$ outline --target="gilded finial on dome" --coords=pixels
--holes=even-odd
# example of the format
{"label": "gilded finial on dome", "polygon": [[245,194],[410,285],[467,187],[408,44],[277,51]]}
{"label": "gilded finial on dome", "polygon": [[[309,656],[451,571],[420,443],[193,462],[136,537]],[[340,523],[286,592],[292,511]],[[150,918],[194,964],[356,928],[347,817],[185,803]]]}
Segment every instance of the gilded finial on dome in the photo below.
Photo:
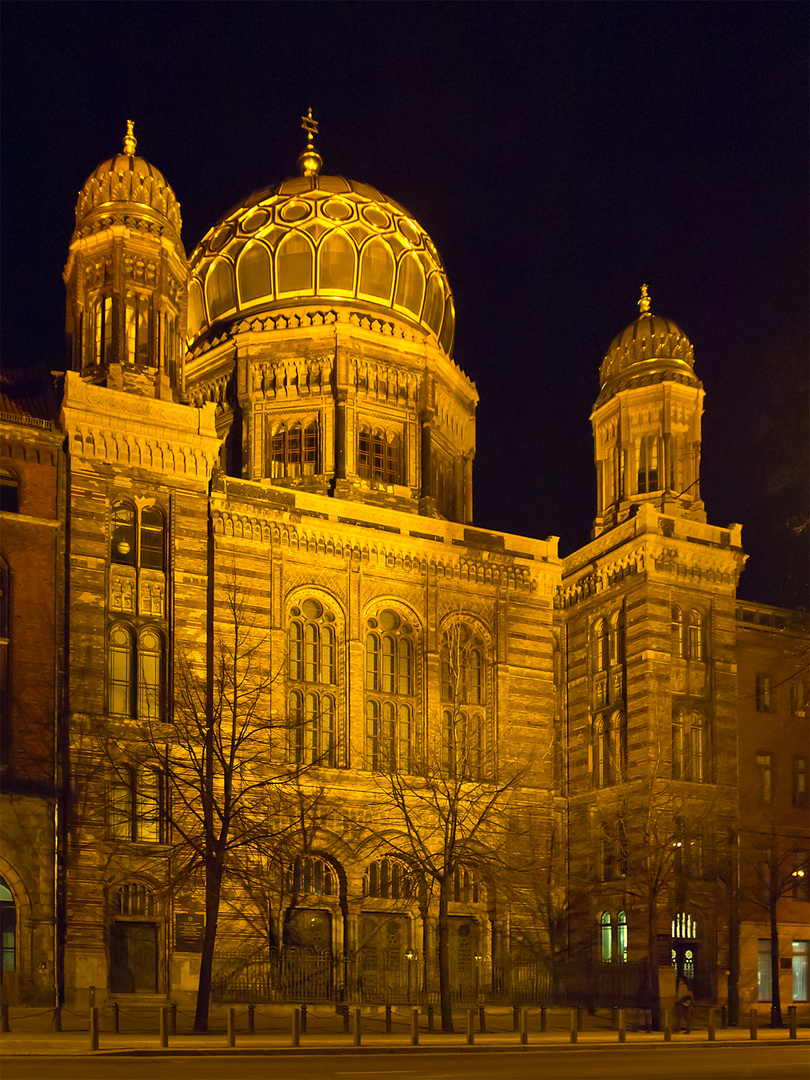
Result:
{"label": "gilded finial on dome", "polygon": [[648,293],[648,286],[644,283],[641,288],[641,295],[638,304],[641,315],[650,314],[650,299]]}
{"label": "gilded finial on dome", "polygon": [[137,141],[134,135],[134,122],[131,120],[127,120],[127,133],[123,141],[123,145],[124,153],[130,156],[134,155],[137,145]]}
{"label": "gilded finial on dome", "polygon": [[313,142],[313,136],[318,133],[318,122],[312,116],[311,106],[306,116],[301,116],[302,121],[301,128],[307,132],[307,144],[305,149],[299,157],[298,162],[302,175],[307,176],[317,176],[324,161],[315,149]]}

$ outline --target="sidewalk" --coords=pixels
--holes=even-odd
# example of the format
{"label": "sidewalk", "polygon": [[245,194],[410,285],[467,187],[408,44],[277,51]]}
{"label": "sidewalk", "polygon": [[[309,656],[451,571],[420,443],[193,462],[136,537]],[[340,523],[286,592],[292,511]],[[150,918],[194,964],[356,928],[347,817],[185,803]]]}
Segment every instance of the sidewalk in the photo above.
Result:
{"label": "sidewalk", "polygon": [[[406,1009],[392,1010],[391,1033],[386,1035],[384,1010],[362,1010],[360,1046],[356,1046],[352,1032],[344,1034],[342,1017],[329,1010],[308,1009],[306,1034],[301,1034],[298,1047],[293,1046],[290,1007],[275,1009],[264,1006],[255,1010],[255,1034],[248,1034],[246,1009],[237,1010],[235,1046],[229,1047],[225,1019],[220,1010],[212,1019],[213,1033],[199,1036],[182,1029],[185,1017],[179,1017],[180,1034],[168,1036],[168,1048],[162,1048],[154,1009],[136,1018],[121,1011],[121,1033],[113,1032],[109,1010],[103,1010],[98,1052],[106,1055],[291,1054],[400,1053],[476,1051],[569,1050],[575,1053],[578,1047],[629,1050],[657,1045],[708,1045],[708,1031],[704,1026],[687,1034],[673,1033],[671,1043],[665,1043],[663,1032],[628,1031],[622,1044],[607,1015],[585,1015],[575,1045],[570,1040],[570,1015],[564,1010],[548,1010],[546,1032],[540,1032],[540,1010],[529,1010],[528,1044],[522,1047],[519,1033],[512,1030],[512,1009],[487,1009],[485,1033],[479,1031],[479,1018],[476,1012],[473,1046],[467,1044],[465,1013],[454,1015],[455,1035],[427,1031],[427,1016],[420,1016],[419,1046],[411,1045],[410,1016]],[[89,1020],[72,1014],[63,1014],[63,1026],[73,1030],[51,1031],[52,1010],[11,1010],[10,1032],[0,1034],[0,1055],[84,1055],[90,1053]],[[762,1027],[757,1032],[757,1043],[810,1046],[810,1030],[800,1027],[797,1042],[789,1039],[789,1028],[777,1029]],[[715,1045],[751,1042],[749,1028],[716,1028]],[[137,1027],[141,1030],[125,1030],[125,1023]],[[630,1010],[629,1021],[634,1020],[634,1010]]]}

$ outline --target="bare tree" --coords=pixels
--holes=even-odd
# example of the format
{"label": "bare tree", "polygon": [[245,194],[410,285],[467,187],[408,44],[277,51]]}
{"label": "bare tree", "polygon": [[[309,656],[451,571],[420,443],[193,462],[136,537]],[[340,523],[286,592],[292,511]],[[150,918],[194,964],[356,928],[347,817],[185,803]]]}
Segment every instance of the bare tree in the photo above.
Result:
{"label": "bare tree", "polygon": [[453,1032],[450,960],[450,922],[448,914],[456,874],[466,870],[485,880],[498,878],[503,866],[502,852],[510,802],[527,768],[497,756],[487,718],[483,643],[459,620],[444,635],[442,650],[442,733],[430,732],[423,746],[406,748],[399,732],[383,730],[374,765],[378,804],[395,832],[380,839],[380,851],[404,861],[438,901],[438,958],[442,1031]]}
{"label": "bare tree", "polygon": [[775,827],[768,832],[744,832],[740,838],[740,901],[765,911],[768,917],[770,933],[771,1027],[778,1028],[783,1027],[779,970],[779,901],[792,896],[806,896],[810,875],[806,835],[791,835],[777,831]]}

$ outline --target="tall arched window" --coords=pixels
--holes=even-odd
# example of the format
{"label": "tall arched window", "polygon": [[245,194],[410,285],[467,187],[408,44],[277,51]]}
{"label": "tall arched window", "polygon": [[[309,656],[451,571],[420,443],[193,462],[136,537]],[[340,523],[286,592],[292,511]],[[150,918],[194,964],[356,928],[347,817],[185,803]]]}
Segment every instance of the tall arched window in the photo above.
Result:
{"label": "tall arched window", "polygon": [[95,363],[99,365],[110,359],[111,352],[113,323],[112,314],[112,298],[108,296],[98,296],[93,303],[93,334]]}
{"label": "tall arched window", "polygon": [[124,624],[116,624],[110,629],[108,645],[108,709],[112,716],[150,721],[159,721],[163,719],[165,705],[164,682],[164,649],[162,634],[154,627],[143,627],[137,637],[132,628]]}
{"label": "tall arched window", "polygon": [[235,307],[233,268],[230,262],[220,257],[213,265],[209,271],[206,279],[205,290],[210,322],[214,322],[224,314]]}
{"label": "tall arched window", "polygon": [[150,301],[148,296],[135,292],[128,292],[126,296],[125,315],[125,353],[128,363],[144,365],[149,364]]}
{"label": "tall arched window", "polygon": [[290,687],[289,700],[290,757],[299,764],[337,767],[337,714],[335,693],[323,691],[323,685],[336,686],[337,680],[335,615],[311,596],[290,609],[289,639],[289,680],[299,687]]}
{"label": "tall arched window", "polygon": [[458,623],[446,630],[443,635],[440,657],[441,667],[441,698],[449,706],[443,710],[443,743],[444,765],[450,775],[460,779],[481,779],[488,771],[486,668],[485,646],[482,637],[464,623]]}
{"label": "tall arched window", "polygon": [[595,788],[603,788],[609,786],[612,781],[612,736],[609,719],[605,716],[597,718],[593,723],[592,746],[593,774],[593,783]]}
{"label": "tall arched window", "polygon": [[272,278],[270,254],[267,248],[259,242],[253,242],[246,247],[242,253],[237,264],[237,279],[240,302],[246,304],[259,299],[272,296]]}
{"label": "tall arched window", "polygon": [[162,703],[163,675],[163,641],[158,631],[150,626],[141,630],[138,640],[138,718],[157,721],[161,718],[163,712]]}
{"label": "tall arched window", "polygon": [[371,769],[408,772],[412,766],[412,746],[415,709],[415,654],[413,625],[392,609],[386,608],[367,621],[366,652],[366,757]]}
{"label": "tall arched window", "polygon": [[661,490],[660,455],[659,437],[655,435],[643,436],[637,445],[638,461],[638,493],[644,493],[655,492]]}
{"label": "tall arched window", "polygon": [[361,256],[359,293],[389,300],[391,293],[394,274],[394,267],[393,258],[387,245],[380,238],[373,238],[364,246]]}
{"label": "tall arched window", "polygon": [[483,899],[478,879],[475,874],[465,867],[457,867],[454,872],[452,883],[451,898],[455,903],[477,904]]}
{"label": "tall arched window", "polygon": [[291,233],[281,242],[276,252],[277,268],[277,294],[310,293],[313,287],[313,251],[309,243],[303,235],[296,233]]}
{"label": "tall arched window", "polygon": [[134,715],[133,691],[134,687],[134,636],[129,628],[119,625],[110,630],[109,647],[108,706],[111,715],[128,718]]}
{"label": "tall arched window", "polygon": [[399,265],[395,304],[406,308],[418,316],[421,310],[425,285],[424,272],[417,256],[410,251],[402,259]]}
{"label": "tall arched window", "polygon": [[627,936],[627,920],[625,911],[619,911],[617,922],[617,960],[622,963],[627,962],[628,957]]}
{"label": "tall arched window", "polygon": [[689,779],[694,782],[701,782],[704,778],[705,754],[705,728],[704,719],[700,711],[694,710],[691,715],[689,755]]}
{"label": "tall arched window", "polygon": [[610,635],[608,622],[603,619],[599,619],[595,625],[594,630],[594,651],[595,671],[600,672],[607,671],[610,664]]}
{"label": "tall arched window", "polygon": [[130,501],[120,500],[113,503],[111,510],[111,560],[116,564],[163,570],[165,563],[165,519],[162,511],[156,506],[146,506],[138,512]]}
{"label": "tall arched window", "polygon": [[160,770],[145,766],[118,765],[110,782],[109,797],[108,824],[109,834],[112,838],[134,842],[160,843],[163,839],[163,775]]}
{"label": "tall arched window", "polygon": [[690,612],[688,631],[688,654],[690,659],[696,661],[702,661],[704,658],[704,632],[703,617],[699,611],[695,610]]}
{"label": "tall arched window", "polygon": [[330,291],[353,292],[356,263],[356,251],[350,240],[340,232],[336,231],[329,235],[320,248],[318,258],[318,291],[321,293]]}
{"label": "tall arched window", "polygon": [[671,654],[673,659],[678,659],[683,658],[687,655],[686,650],[686,636],[684,615],[680,607],[673,604],[671,614]]}
{"label": "tall arched window", "polygon": [[608,912],[603,912],[600,917],[601,953],[601,957],[602,961],[607,963],[612,960],[613,945],[612,924],[611,917]]}
{"label": "tall arched window", "polygon": [[337,895],[339,890],[337,876],[333,867],[327,860],[314,856],[298,856],[287,872],[287,884],[288,892],[294,896],[330,896]]}
{"label": "tall arched window", "polygon": [[388,900],[406,900],[411,898],[413,893],[412,874],[408,866],[400,860],[388,857],[384,857],[369,864],[364,874],[363,881],[363,896]]}

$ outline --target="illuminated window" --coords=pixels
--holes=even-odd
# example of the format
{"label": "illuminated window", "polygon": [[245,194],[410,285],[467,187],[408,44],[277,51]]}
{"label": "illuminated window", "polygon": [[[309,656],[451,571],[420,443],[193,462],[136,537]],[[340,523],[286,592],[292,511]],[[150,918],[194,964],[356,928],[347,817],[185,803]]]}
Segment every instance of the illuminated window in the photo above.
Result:
{"label": "illuminated window", "polygon": [[444,293],[440,274],[435,273],[429,278],[427,286],[423,319],[437,335],[440,329],[444,306]]}
{"label": "illuminated window", "polygon": [[771,939],[767,938],[758,939],[757,991],[757,999],[761,1002],[769,1002],[772,998]]}
{"label": "illuminated window", "polygon": [[305,424],[296,421],[286,425],[282,424],[276,425],[269,434],[269,475],[274,478],[308,476],[315,475],[319,467],[319,440],[317,423],[313,421]]}
{"label": "illuminated window", "polygon": [[196,280],[192,279],[189,285],[188,316],[188,332],[189,338],[193,338],[200,330],[205,320],[204,311],[204,307],[201,288],[199,284]]}
{"label": "illuminated window", "polygon": [[601,957],[602,961],[607,963],[612,960],[613,948],[613,939],[611,915],[607,912],[603,912],[600,918],[601,950]]}
{"label": "illuminated window", "polygon": [[163,776],[159,770],[142,766],[137,767],[123,766],[117,767],[110,783],[108,821],[109,834],[112,838],[129,841],[158,843],[163,841]]}
{"label": "illuminated window", "polygon": [[615,448],[613,452],[613,479],[614,501],[619,501],[625,497],[626,485],[625,477],[626,475],[626,464],[627,454],[625,449]]}
{"label": "illuminated window", "polygon": [[358,474],[362,477],[377,480],[391,484],[401,484],[401,441],[399,435],[391,433],[386,434],[381,431],[372,432],[367,429],[362,429],[359,434],[358,445]]}
{"label": "illuminated window", "polygon": [[626,914],[623,910],[618,913],[617,926],[617,959],[622,963],[626,963],[628,958],[627,935],[627,923]]}
{"label": "illuminated window", "polygon": [[642,437],[637,445],[638,461],[638,484],[637,489],[639,493],[655,492],[661,490],[659,471],[659,438],[655,435]]}
{"label": "illuminated window", "polygon": [[808,1000],[808,952],[810,944],[807,940],[792,940],[792,1002],[804,1002]]}
{"label": "illuminated window", "polygon": [[163,638],[159,631],[151,627],[144,627],[137,637],[130,626],[116,624],[110,631],[108,646],[108,709],[113,716],[151,721],[161,721],[164,713],[164,651]]}
{"label": "illuminated window", "polygon": [[254,242],[246,247],[240,257],[237,266],[237,279],[240,302],[246,304],[252,301],[267,297],[272,297],[272,277],[270,255],[266,247],[262,243]]}
{"label": "illuminated window", "polygon": [[219,258],[209,270],[206,280],[205,291],[210,322],[214,322],[225,313],[235,307],[233,273],[233,267],[227,260]]}
{"label": "illuminated window", "polygon": [[112,339],[113,320],[112,315],[112,298],[108,296],[98,296],[93,303],[93,334],[95,363],[100,365],[110,358]]}
{"label": "illuminated window", "polygon": [[150,303],[148,296],[137,293],[127,293],[125,308],[125,356],[129,363],[144,365],[149,363]]}
{"label": "illuminated window", "polygon": [[799,681],[791,684],[790,689],[791,716],[799,718],[803,718],[807,715],[808,693],[808,684],[804,681]]}
{"label": "illuminated window", "polygon": [[704,633],[703,618],[700,612],[693,610],[690,614],[688,630],[688,655],[691,660],[700,661],[704,660]]}
{"label": "illuminated window", "polygon": [[605,717],[600,717],[593,722],[592,737],[593,783],[595,788],[603,788],[609,786],[612,782],[612,736],[609,719]]}
{"label": "illuminated window", "polygon": [[313,287],[313,250],[303,235],[292,232],[283,240],[276,251],[278,294],[301,293],[311,292]]}
{"label": "illuminated window", "polygon": [[339,232],[334,232],[325,240],[320,249],[318,259],[318,286],[319,292],[334,290],[348,292],[353,292],[356,261],[355,248],[347,237]]}
{"label": "illuminated window", "polygon": [[454,337],[454,323],[455,319],[454,308],[452,297],[448,295],[445,304],[444,316],[440,338],[440,344],[447,355],[451,355]]}
{"label": "illuminated window", "polygon": [[404,256],[399,265],[395,304],[406,308],[418,316],[421,310],[425,285],[424,272],[417,256],[410,251]]}
{"label": "illuminated window", "polygon": [[386,244],[378,238],[374,238],[363,247],[361,258],[359,292],[368,295],[385,299],[390,299],[394,274],[394,264],[392,255]]}
{"label": "illuminated window", "polygon": [[760,712],[769,712],[773,711],[772,681],[770,675],[758,673],[755,680],[756,710]]}

